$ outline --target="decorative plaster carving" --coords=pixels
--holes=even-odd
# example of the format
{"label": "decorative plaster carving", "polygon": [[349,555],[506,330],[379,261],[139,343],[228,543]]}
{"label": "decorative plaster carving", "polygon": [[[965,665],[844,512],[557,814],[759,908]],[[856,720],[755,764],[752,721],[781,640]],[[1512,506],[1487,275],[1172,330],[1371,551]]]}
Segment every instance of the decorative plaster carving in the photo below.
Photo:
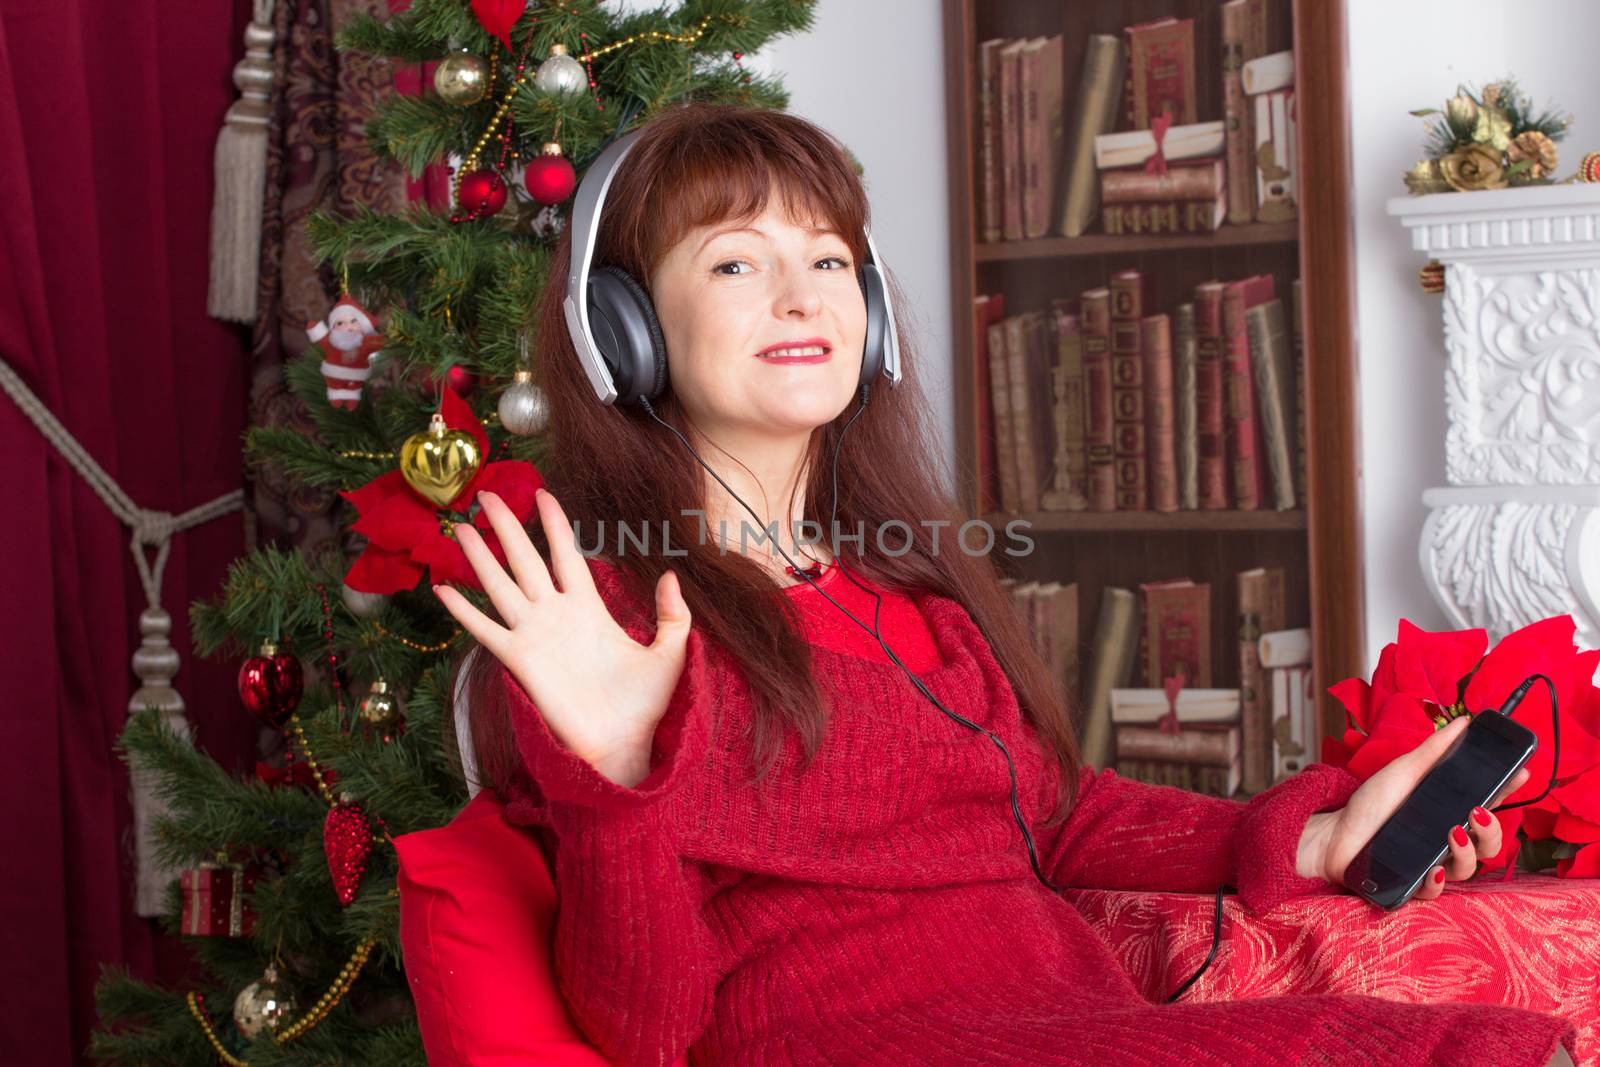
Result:
{"label": "decorative plaster carving", "polygon": [[1569,613],[1576,619],[1580,645],[1600,647],[1600,184],[1577,184],[1393,199],[1388,208],[1411,231],[1413,247],[1445,264],[1444,326],[1447,477],[1451,487],[1427,490],[1423,501],[1431,510],[1419,540],[1420,564],[1433,595],[1457,627],[1484,627],[1496,638],[1540,618]]}

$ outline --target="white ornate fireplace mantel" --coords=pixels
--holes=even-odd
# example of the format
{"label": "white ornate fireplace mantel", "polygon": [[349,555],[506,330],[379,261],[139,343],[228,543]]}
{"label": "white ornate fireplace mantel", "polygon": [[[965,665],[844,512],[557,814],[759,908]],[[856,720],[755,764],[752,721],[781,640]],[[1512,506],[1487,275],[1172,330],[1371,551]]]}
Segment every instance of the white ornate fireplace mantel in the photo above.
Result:
{"label": "white ornate fireplace mantel", "polygon": [[1422,498],[1431,511],[1419,543],[1422,570],[1437,601],[1457,626],[1487,628],[1493,640],[1531,621],[1557,614],[1573,614],[1583,647],[1600,647],[1600,183],[1391,198],[1387,207],[1411,232],[1413,248],[1445,265],[1444,306],[1447,487],[1429,489]]}

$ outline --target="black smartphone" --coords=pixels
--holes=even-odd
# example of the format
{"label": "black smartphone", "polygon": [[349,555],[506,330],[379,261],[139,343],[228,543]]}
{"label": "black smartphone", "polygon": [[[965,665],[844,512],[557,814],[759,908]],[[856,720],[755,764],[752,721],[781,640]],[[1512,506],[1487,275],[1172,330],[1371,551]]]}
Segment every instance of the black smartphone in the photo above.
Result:
{"label": "black smartphone", "polygon": [[1448,853],[1448,836],[1454,826],[1466,826],[1473,807],[1487,806],[1537,749],[1536,734],[1496,710],[1476,714],[1469,725],[1344,871],[1343,885],[1387,911],[1402,905],[1421,887],[1423,879]]}

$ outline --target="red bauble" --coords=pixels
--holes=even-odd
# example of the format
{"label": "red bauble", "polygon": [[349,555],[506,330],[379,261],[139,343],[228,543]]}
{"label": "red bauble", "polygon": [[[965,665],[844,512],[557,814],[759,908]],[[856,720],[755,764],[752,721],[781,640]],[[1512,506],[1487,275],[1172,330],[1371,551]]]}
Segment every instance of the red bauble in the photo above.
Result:
{"label": "red bauble", "polygon": [[504,207],[508,196],[508,188],[500,174],[492,170],[476,170],[462,177],[458,192],[458,206],[462,213],[482,218],[494,215]]}
{"label": "red bauble", "polygon": [[324,847],[330,873],[336,893],[342,905],[349,905],[356,897],[372,848],[372,834],[365,814],[358,804],[343,802],[331,808],[325,820],[324,833]]}
{"label": "red bauble", "polygon": [[[446,373],[443,380],[448,387],[460,397],[470,396],[479,383],[476,375],[466,368],[458,364],[450,367]],[[419,374],[422,387],[428,395],[436,399],[440,397],[440,378],[424,371]]]}
{"label": "red bauble", "polygon": [[564,156],[557,154],[543,154],[529,161],[525,167],[524,182],[529,195],[540,204],[553,205],[565,201],[572,193],[576,184],[576,176],[573,166]]}
{"label": "red bauble", "polygon": [[263,642],[259,654],[246,660],[240,669],[237,681],[240,698],[252,715],[265,724],[275,729],[281,729],[295,710],[303,692],[303,673],[300,663],[292,653],[280,650],[273,641]]}

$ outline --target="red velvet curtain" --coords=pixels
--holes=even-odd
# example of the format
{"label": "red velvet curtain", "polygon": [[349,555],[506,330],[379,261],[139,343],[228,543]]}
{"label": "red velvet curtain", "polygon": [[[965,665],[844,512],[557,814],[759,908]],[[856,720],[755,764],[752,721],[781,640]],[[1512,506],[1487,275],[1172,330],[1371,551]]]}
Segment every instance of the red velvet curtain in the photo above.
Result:
{"label": "red velvet curtain", "polygon": [[[249,0],[6,0],[0,7],[0,353],[139,506],[176,514],[239,487],[248,372],[244,330],[210,320],[205,311],[213,143],[233,91],[231,68],[242,54]],[[124,962],[140,977],[172,981],[183,967],[183,953],[132,912],[130,808],[126,770],[112,752],[135,682],[130,663],[144,597],[129,547],[129,532],[8,399],[0,397],[0,590],[0,867],[0,980],[0,1055],[9,1065],[79,1063],[94,1020],[92,994],[101,963]],[[244,551],[243,516],[237,512],[175,536],[161,593],[183,663],[176,680],[201,746],[241,774],[254,758],[255,726],[238,706],[231,662],[197,660],[190,650],[187,610],[192,600],[215,595],[229,562]]]}

